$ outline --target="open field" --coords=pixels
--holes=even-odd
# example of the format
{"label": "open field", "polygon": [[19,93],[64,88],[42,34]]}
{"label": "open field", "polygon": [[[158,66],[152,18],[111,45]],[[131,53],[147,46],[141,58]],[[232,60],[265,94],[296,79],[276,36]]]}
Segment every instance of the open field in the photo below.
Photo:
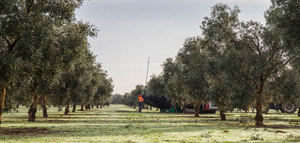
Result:
{"label": "open field", "polygon": [[253,120],[255,113],[228,113],[228,121],[220,122],[218,114],[201,114],[199,118],[194,118],[192,114],[159,113],[155,110],[146,110],[142,113],[135,112],[136,110],[123,105],[112,105],[109,107],[98,109],[93,109],[89,111],[78,111],[69,115],[63,115],[63,112],[57,112],[57,108],[51,108],[48,110],[49,118],[42,118],[42,111],[38,110],[38,116],[36,122],[32,123],[27,122],[27,109],[23,108],[19,109],[19,113],[14,113],[4,114],[3,122],[0,126],[0,142],[173,142],[256,142],[300,142],[300,118],[295,114],[279,114],[274,111],[270,114],[264,114],[265,119],[264,123],[268,125],[266,128],[259,128],[253,127],[254,123]]}

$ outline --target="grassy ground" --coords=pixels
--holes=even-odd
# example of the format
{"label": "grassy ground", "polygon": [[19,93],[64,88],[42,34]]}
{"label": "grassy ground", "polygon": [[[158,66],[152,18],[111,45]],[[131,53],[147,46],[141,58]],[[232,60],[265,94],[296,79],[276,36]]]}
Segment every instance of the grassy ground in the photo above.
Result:
{"label": "grassy ground", "polygon": [[42,113],[39,109],[36,122],[32,123],[27,122],[27,109],[23,108],[19,109],[19,113],[14,113],[4,114],[3,122],[0,126],[0,142],[127,142],[131,143],[136,142],[210,142],[300,142],[300,118],[295,114],[279,114],[274,111],[270,114],[264,115],[265,119],[264,123],[269,126],[262,128],[253,127],[254,123],[253,120],[255,113],[228,113],[228,120],[224,122],[219,121],[219,116],[216,114],[203,114],[198,118],[194,118],[192,114],[160,113],[154,110],[146,110],[142,113],[138,113],[135,109],[132,109],[123,105],[110,105],[112,106],[100,109],[93,109],[89,111],[78,111],[69,115],[63,115],[63,112],[57,112],[57,108],[49,108],[49,118],[42,118]]}

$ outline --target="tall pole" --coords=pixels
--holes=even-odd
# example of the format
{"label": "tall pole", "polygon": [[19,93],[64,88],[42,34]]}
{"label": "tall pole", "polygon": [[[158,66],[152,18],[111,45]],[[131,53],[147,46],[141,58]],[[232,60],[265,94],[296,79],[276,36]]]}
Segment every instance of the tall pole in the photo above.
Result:
{"label": "tall pole", "polygon": [[148,58],[147,67],[146,75],[145,84],[145,89],[144,94],[146,94],[146,88],[147,84],[148,76],[149,69],[150,57]]}

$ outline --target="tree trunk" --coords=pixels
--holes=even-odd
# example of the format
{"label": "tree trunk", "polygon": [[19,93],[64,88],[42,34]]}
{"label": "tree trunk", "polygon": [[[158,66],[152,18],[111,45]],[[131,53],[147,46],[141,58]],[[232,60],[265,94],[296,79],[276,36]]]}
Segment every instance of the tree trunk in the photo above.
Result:
{"label": "tree trunk", "polygon": [[152,106],[150,106],[150,110],[152,110]]}
{"label": "tree trunk", "polygon": [[80,111],[84,111],[84,105],[81,105],[81,107]]}
{"label": "tree trunk", "polygon": [[99,105],[97,105],[96,108],[99,108]]}
{"label": "tree trunk", "polygon": [[199,108],[198,109],[196,106],[195,111],[194,113],[195,117],[199,117]]}
{"label": "tree trunk", "polygon": [[91,105],[92,110],[94,107],[94,105]]}
{"label": "tree trunk", "polygon": [[43,112],[43,118],[47,118],[48,116],[47,112],[47,108],[46,105],[44,105],[42,106]]}
{"label": "tree trunk", "polygon": [[36,91],[35,92],[35,88],[32,92],[34,100],[33,101],[32,105],[31,105],[29,110],[28,113],[29,116],[28,121],[30,122],[34,122],[36,117],[35,118],[36,111],[37,113],[38,99],[38,95]]}
{"label": "tree trunk", "polygon": [[88,110],[90,109],[90,105],[88,103],[86,106],[85,104],[85,109]]}
{"label": "tree trunk", "polygon": [[298,117],[300,117],[300,108],[298,108]]}
{"label": "tree trunk", "polygon": [[181,102],[183,101],[179,101],[179,105],[181,106],[182,110],[183,113],[186,114],[187,114],[187,112],[185,107],[183,103]]}
{"label": "tree trunk", "polygon": [[257,112],[255,117],[256,125],[257,126],[263,126],[263,122],[262,107],[261,100],[263,99],[261,99],[263,88],[263,82],[261,82],[261,84],[259,88],[256,97],[255,95],[256,110]]}
{"label": "tree trunk", "polygon": [[201,101],[197,102],[199,103],[196,103],[195,107],[194,105],[195,111],[194,113],[195,117],[199,117],[199,110],[201,105]]}
{"label": "tree trunk", "polygon": [[221,121],[225,121],[226,119],[225,111],[224,110],[220,110],[220,113]]}
{"label": "tree trunk", "polygon": [[136,105],[134,103],[134,109],[136,109]]}
{"label": "tree trunk", "polygon": [[43,114],[43,118],[47,118],[48,117],[46,103],[46,95],[43,95],[42,98],[42,106]]}
{"label": "tree trunk", "polygon": [[67,104],[65,109],[65,113],[63,114],[68,115],[69,113],[70,103],[70,99],[71,98],[67,99]]}
{"label": "tree trunk", "polygon": [[6,86],[4,85],[3,84],[0,88],[0,125],[2,122],[2,114],[4,110],[5,97],[6,91]]}
{"label": "tree trunk", "polygon": [[75,113],[76,111],[76,104],[74,104],[73,107],[72,112]]}

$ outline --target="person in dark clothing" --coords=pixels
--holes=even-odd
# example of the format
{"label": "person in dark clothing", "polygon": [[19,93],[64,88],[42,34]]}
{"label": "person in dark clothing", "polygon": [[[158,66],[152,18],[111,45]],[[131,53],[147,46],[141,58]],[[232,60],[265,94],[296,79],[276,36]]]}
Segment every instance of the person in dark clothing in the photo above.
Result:
{"label": "person in dark clothing", "polygon": [[139,111],[140,112],[142,112],[143,106],[144,108],[143,101],[144,103],[144,99],[141,93],[138,97]]}

